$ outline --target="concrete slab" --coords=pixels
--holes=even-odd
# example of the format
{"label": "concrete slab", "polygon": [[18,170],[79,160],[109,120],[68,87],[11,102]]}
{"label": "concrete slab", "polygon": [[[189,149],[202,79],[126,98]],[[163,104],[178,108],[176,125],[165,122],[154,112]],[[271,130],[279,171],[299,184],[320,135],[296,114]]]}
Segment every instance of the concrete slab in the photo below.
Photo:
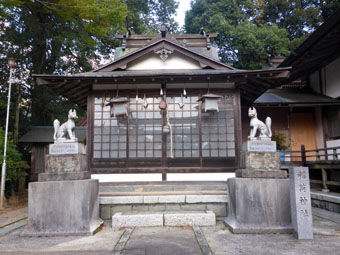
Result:
{"label": "concrete slab", "polygon": [[161,227],[152,227],[150,228],[136,228],[130,238],[125,248],[122,253],[123,255],[132,254],[136,255],[139,254],[144,254],[181,255],[193,255],[202,254],[201,250],[197,242],[192,228]]}
{"label": "concrete slab", "polygon": [[215,215],[212,211],[200,212],[192,212],[189,211],[185,212],[165,212],[164,215],[164,226],[195,226],[193,225],[202,226],[214,226],[216,223],[216,219]]}
{"label": "concrete slab", "polygon": [[319,217],[327,219],[331,221],[333,221],[337,223],[340,223],[340,214],[329,211],[323,209],[317,208],[312,208],[312,211],[313,215],[319,216]]}
{"label": "concrete slab", "polygon": [[112,216],[112,228],[117,229],[118,227],[118,229],[122,227],[142,227],[159,226],[163,226],[163,214],[161,213],[151,213],[147,214],[143,213],[139,214],[130,214],[116,213],[116,214]]}
{"label": "concrete slab", "polygon": [[23,221],[16,222],[13,224],[7,225],[6,227],[0,228],[0,236],[4,235],[10,232],[27,225],[27,221],[25,220],[21,220]]}

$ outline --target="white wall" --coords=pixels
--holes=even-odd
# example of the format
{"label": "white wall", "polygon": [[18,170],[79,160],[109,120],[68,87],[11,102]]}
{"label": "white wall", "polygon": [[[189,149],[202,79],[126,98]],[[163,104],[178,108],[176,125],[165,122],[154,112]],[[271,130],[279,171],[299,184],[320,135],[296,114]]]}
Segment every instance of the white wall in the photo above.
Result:
{"label": "white wall", "polygon": [[[323,94],[328,96],[334,98],[340,97],[340,58],[339,58],[334,61],[325,67],[321,70],[322,74],[323,84]],[[310,75],[310,85],[313,90],[318,93],[320,93],[319,76],[319,71],[317,71]]]}
{"label": "white wall", "polygon": [[181,54],[175,52],[169,55],[167,59],[164,61],[162,61],[159,55],[153,52],[148,54],[144,57],[136,60],[131,63],[127,66],[127,70],[161,70],[168,69],[172,70],[176,69],[180,70],[181,68],[182,70],[189,69],[202,69],[197,61],[191,59]]}
{"label": "white wall", "polygon": [[325,71],[326,77],[326,84],[325,94],[328,96],[335,98],[340,97],[340,58],[338,58],[338,59],[334,61],[326,67],[326,73]]}

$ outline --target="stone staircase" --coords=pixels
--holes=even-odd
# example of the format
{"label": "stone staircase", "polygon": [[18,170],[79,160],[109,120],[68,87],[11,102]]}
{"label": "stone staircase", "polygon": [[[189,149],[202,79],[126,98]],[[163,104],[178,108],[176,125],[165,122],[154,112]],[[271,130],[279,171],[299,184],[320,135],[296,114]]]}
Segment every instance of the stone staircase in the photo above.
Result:
{"label": "stone staircase", "polygon": [[145,182],[123,183],[100,183],[99,191],[100,217],[104,220],[112,220],[112,216],[116,214],[118,218],[121,215],[135,215],[160,214],[164,217],[170,214],[178,214],[184,215],[188,214],[189,216],[196,212],[199,214],[205,213],[211,215],[210,212],[214,213],[217,217],[225,217],[227,213],[227,187],[226,182],[203,181],[197,182]]}

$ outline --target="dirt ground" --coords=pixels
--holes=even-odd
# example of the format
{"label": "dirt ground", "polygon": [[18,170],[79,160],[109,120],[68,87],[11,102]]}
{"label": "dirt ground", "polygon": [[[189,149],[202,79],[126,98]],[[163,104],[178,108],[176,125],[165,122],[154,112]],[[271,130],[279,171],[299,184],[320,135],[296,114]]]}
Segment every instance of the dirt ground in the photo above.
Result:
{"label": "dirt ground", "polygon": [[27,207],[28,203],[28,198],[27,193],[20,195],[16,195],[13,197],[7,198],[6,200],[5,207],[2,211],[0,208],[0,215],[6,213],[19,209],[25,207]]}

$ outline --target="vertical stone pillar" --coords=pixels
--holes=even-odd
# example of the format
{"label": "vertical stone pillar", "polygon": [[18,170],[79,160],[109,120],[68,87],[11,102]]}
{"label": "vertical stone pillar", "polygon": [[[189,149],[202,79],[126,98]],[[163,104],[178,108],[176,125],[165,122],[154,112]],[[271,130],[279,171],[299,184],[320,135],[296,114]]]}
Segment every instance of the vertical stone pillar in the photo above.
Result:
{"label": "vertical stone pillar", "polygon": [[294,231],[293,232],[295,237],[300,240],[305,239],[313,239],[312,211],[311,206],[311,199],[309,179],[309,174],[308,167],[292,167],[289,169],[290,183],[290,191],[291,209],[292,223]]}

